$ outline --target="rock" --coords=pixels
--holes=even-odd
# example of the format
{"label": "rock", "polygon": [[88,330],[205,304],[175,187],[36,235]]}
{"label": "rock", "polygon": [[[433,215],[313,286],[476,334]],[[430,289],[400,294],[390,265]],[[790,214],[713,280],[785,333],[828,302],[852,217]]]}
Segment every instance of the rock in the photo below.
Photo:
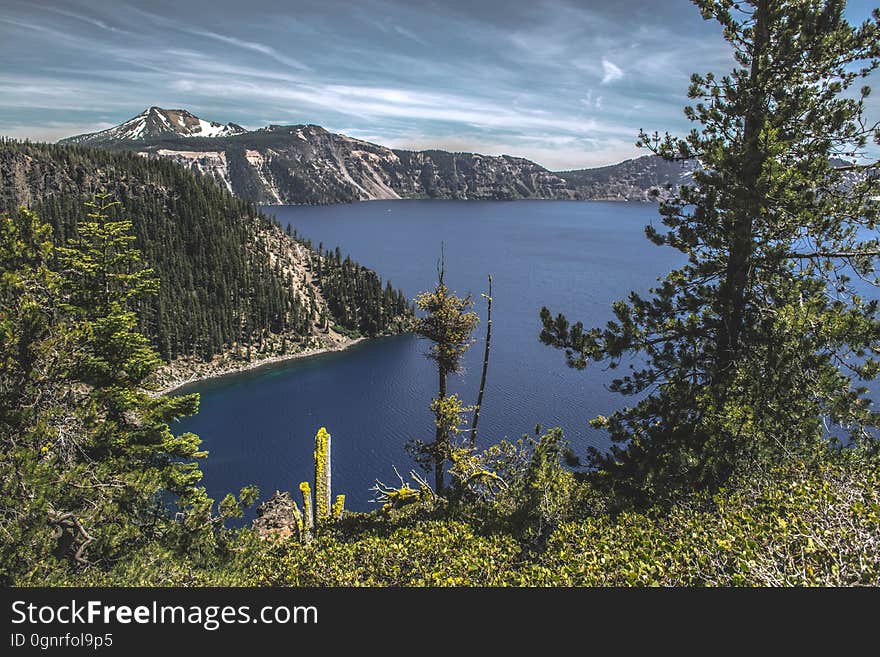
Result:
{"label": "rock", "polygon": [[289,492],[276,491],[273,496],[259,506],[256,511],[257,516],[253,522],[253,528],[262,538],[288,538],[297,534],[296,524],[293,511],[294,504]]}

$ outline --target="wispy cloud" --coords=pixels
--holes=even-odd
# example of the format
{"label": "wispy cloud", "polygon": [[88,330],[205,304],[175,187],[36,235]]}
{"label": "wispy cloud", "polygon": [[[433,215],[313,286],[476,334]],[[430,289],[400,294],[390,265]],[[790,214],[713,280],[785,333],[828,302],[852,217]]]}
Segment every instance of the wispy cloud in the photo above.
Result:
{"label": "wispy cloud", "polygon": [[475,127],[520,131],[537,129],[588,135],[628,133],[628,127],[583,116],[549,113],[541,109],[512,109],[504,104],[475,99],[462,95],[377,87],[312,83],[306,84],[274,84],[268,83],[184,78],[174,83],[173,87],[178,90],[207,96],[234,97],[247,96],[264,104],[269,103],[281,107],[294,103],[299,106],[312,106],[319,113],[331,113],[374,120],[385,118],[404,119],[459,124]]}
{"label": "wispy cloud", "polygon": [[601,61],[603,76],[601,82],[603,84],[607,84],[623,77],[624,73],[622,69],[607,59],[603,57]]}
{"label": "wispy cloud", "polygon": [[399,25],[394,25],[393,30],[398,34],[419,44],[423,46],[429,46],[429,42],[424,39],[412,31]]}
{"label": "wispy cloud", "polygon": [[113,32],[123,32],[125,31],[111,25],[106,22],[89,16],[73,12],[57,7],[47,6],[45,10],[86,23],[99,28],[103,30],[107,30]]}
{"label": "wispy cloud", "polygon": [[200,36],[218,41],[235,46],[239,48],[259,53],[268,57],[288,67],[304,71],[312,70],[311,68],[303,63],[295,59],[279,53],[275,48],[259,43],[245,40],[209,31],[191,29],[186,31],[191,34]]}

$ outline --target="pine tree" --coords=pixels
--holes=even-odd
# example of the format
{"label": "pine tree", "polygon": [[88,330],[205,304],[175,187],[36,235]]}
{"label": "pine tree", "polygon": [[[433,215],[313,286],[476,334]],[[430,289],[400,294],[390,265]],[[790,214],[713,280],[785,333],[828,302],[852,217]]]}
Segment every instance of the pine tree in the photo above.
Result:
{"label": "pine tree", "polygon": [[846,23],[843,0],[752,0],[735,4],[727,0],[694,0],[704,18],[719,21],[739,65],[728,77],[694,75],[688,96],[698,102],[684,113],[700,126],[683,139],[642,133],[640,143],[668,160],[695,158],[701,167],[674,199],[661,205],[665,234],[647,226],[647,235],[655,244],[674,247],[688,256],[688,264],[668,274],[648,299],[634,293],[614,306],[615,320],[602,329],[587,330],[544,308],[542,341],[565,350],[569,366],[582,368],[590,361],[608,361],[616,367],[625,355],[638,355],[637,365],[613,384],[614,391],[642,397],[631,407],[595,420],[617,444],[608,455],[592,451],[592,462],[604,472],[602,480],[639,500],[663,500],[678,491],[719,486],[739,467],[763,458],[779,458],[814,442],[824,435],[824,420],[856,440],[870,440],[868,428],[877,423],[858,380],[873,379],[879,367],[875,358],[880,332],[876,301],[864,298],[853,283],[854,276],[874,282],[878,243],[875,235],[878,191],[877,164],[852,164],[845,168],[859,176],[849,185],[833,158],[862,158],[867,140],[880,141],[877,125],[866,124],[862,115],[869,88],[856,89],[857,82],[879,66],[880,14],[856,28]]}
{"label": "pine tree", "polygon": [[64,406],[64,374],[68,365],[66,336],[58,327],[59,278],[51,269],[53,250],[50,227],[42,223],[35,214],[23,209],[0,217],[0,531],[4,535],[0,545],[0,583],[7,586],[14,582],[16,577],[32,568],[53,551],[55,530],[50,518],[58,518],[59,505],[53,497],[66,473],[58,473],[58,446],[64,434],[77,428]]}
{"label": "pine tree", "polygon": [[66,509],[82,524],[76,531],[68,527],[62,537],[66,544],[64,552],[83,562],[87,556],[80,548],[94,541],[88,550],[109,559],[140,541],[152,539],[165,504],[176,498],[185,506],[188,496],[196,495],[201,473],[195,460],[206,454],[199,451],[200,440],[193,434],[174,435],[168,423],[197,411],[198,395],[152,397],[147,390],[148,380],[161,361],[146,337],[137,331],[137,317],[131,309],[141,295],[156,293],[159,284],[151,269],[142,267],[140,254],[134,247],[131,221],[109,216],[118,203],[100,194],[90,206],[89,218],[77,226],[78,237],[67,247],[58,248],[63,298],[61,307],[67,316],[74,345],[68,382],[80,430],[68,438],[76,444],[64,446],[64,457],[79,474],[81,485],[77,490],[64,491],[68,503],[77,508]]}
{"label": "pine tree", "polygon": [[471,311],[473,304],[471,296],[460,297],[451,292],[445,283],[445,265],[442,255],[438,270],[438,280],[433,290],[420,294],[416,301],[418,308],[427,314],[417,321],[415,332],[432,343],[427,357],[436,363],[438,378],[438,395],[432,402],[431,409],[435,418],[435,440],[431,443],[416,443],[415,448],[417,457],[432,464],[435,476],[435,489],[438,494],[444,491],[445,465],[452,457],[452,437],[461,432],[462,416],[466,410],[457,395],[448,395],[447,384],[448,375],[460,371],[461,359],[473,342],[471,335],[478,322],[478,315]]}

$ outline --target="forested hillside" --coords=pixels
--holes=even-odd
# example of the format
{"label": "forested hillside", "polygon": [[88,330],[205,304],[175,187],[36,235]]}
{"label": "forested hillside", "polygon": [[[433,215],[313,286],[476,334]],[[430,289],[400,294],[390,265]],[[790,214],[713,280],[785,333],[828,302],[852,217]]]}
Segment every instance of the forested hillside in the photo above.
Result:
{"label": "forested hillside", "polygon": [[[57,146],[6,141],[0,143],[0,209],[11,210],[20,205],[28,206],[53,226],[56,244],[77,238],[77,227],[88,212],[82,201],[101,190],[120,203],[116,211],[132,220],[138,248],[162,281],[158,296],[145,300],[139,309],[140,326],[166,360],[192,355],[205,360],[236,344],[249,351],[256,349],[293,350],[313,339],[319,341],[335,325],[353,335],[375,335],[398,329],[397,320],[409,311],[401,292],[385,288],[375,273],[337,255],[325,260],[301,241],[286,235],[277,224],[248,202],[238,198],[208,180],[169,160],[146,158],[130,152],[110,152],[76,146]],[[312,267],[319,267],[321,274],[313,278]]]}

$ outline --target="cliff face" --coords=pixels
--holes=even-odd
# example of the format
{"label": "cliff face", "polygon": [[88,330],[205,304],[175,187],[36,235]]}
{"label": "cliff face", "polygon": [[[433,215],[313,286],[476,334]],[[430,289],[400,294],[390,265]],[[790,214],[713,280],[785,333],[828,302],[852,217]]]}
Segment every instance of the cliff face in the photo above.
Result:
{"label": "cliff face", "polygon": [[[692,184],[696,161],[668,162],[656,156],[649,155],[598,168],[553,172],[527,159],[505,155],[497,156],[430,150],[421,151],[397,150],[332,132],[316,125],[273,125],[251,132],[233,123],[225,124],[201,119],[184,110],[169,110],[153,107],[119,125],[101,132],[67,138],[66,142],[115,151],[130,151],[147,158],[169,159],[214,180],[217,185],[239,197],[264,205],[285,204],[327,204],[379,199],[417,198],[499,200],[527,199],[645,201],[664,200],[674,195],[681,185]],[[19,179],[14,185],[29,187]],[[50,179],[37,184],[53,184]],[[41,176],[37,170],[28,175]]]}
{"label": "cliff face", "polygon": [[575,192],[577,198],[588,200],[654,201],[671,197],[681,185],[692,184],[692,175],[698,166],[695,161],[669,162],[657,156],[649,155],[622,162],[618,164],[595,168],[557,172]]}
{"label": "cliff face", "polygon": [[470,153],[452,153],[438,150],[420,151],[393,150],[379,145],[330,132],[317,125],[270,126],[249,132],[236,125],[205,121],[183,110],[168,110],[152,107],[120,125],[101,132],[71,137],[61,142],[114,150],[133,151],[147,157],[167,158],[210,177],[220,186],[242,198],[262,204],[323,204],[380,199],[415,198],[514,200],[523,198],[570,199],[576,195],[563,178],[526,159],[508,156],[488,156]]}
{"label": "cliff face", "polygon": [[29,207],[50,196],[74,188],[77,180],[84,181],[89,180],[91,173],[86,165],[73,163],[65,166],[51,158],[41,156],[18,149],[8,149],[0,148],[0,208],[11,208],[21,205]]}
{"label": "cliff face", "polygon": [[470,153],[452,153],[437,150],[423,151],[407,151],[399,150],[394,152],[400,164],[396,186],[403,197],[414,198],[424,197],[435,198],[512,200],[521,198],[570,199],[574,196],[564,179],[529,160],[505,155],[499,156],[487,156]]}
{"label": "cliff face", "polygon": [[137,145],[118,143],[113,148],[133,147],[144,156],[168,158],[207,175],[240,197],[262,204],[323,204],[382,199],[414,198],[511,200],[525,198],[570,199],[574,196],[563,179],[531,161],[508,156],[493,157],[469,153],[394,150],[331,132],[314,125],[274,126],[230,138],[155,140]]}

